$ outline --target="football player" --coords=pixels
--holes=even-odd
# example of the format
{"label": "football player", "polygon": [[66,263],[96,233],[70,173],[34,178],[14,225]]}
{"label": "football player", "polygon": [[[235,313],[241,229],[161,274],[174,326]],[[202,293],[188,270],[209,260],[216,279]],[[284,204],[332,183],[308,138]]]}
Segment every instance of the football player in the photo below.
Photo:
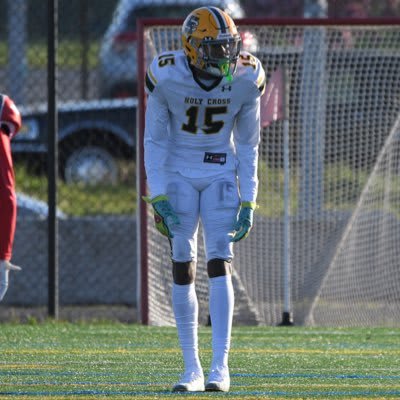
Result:
{"label": "football player", "polygon": [[[150,195],[147,199],[154,208],[156,226],[171,242],[173,282],[172,303],[185,369],[180,381],[174,386],[173,391],[228,391],[230,386],[228,363],[234,302],[232,278],[233,243],[245,238],[252,227],[258,184],[257,172],[258,150],[260,137],[259,100],[265,85],[265,73],[259,60],[251,54],[241,51],[241,37],[234,22],[228,14],[215,7],[201,7],[188,14],[182,28],[182,50],[165,52],[156,57],[148,68],[146,76],[147,105],[144,136],[146,174]],[[209,307],[212,329],[212,362],[206,385],[198,353],[198,304],[195,289],[197,250],[197,233],[200,220],[203,230],[209,280]]]}
{"label": "football player", "polygon": [[2,300],[8,288],[9,280],[9,270],[19,270],[21,268],[10,263],[15,231],[17,210],[14,175],[10,141],[18,132],[21,127],[21,118],[20,113],[12,100],[6,95],[0,93],[0,191],[0,219],[1,223],[0,236],[0,301]]}

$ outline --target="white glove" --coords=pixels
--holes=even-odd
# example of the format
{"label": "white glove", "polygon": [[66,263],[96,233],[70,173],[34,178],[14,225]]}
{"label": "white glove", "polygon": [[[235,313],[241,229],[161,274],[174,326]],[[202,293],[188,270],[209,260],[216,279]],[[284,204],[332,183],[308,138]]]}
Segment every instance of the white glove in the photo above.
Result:
{"label": "white glove", "polygon": [[0,260],[0,301],[2,301],[6,293],[8,288],[9,276],[9,271],[11,270],[20,271],[21,269],[20,267],[12,264],[7,260]]}

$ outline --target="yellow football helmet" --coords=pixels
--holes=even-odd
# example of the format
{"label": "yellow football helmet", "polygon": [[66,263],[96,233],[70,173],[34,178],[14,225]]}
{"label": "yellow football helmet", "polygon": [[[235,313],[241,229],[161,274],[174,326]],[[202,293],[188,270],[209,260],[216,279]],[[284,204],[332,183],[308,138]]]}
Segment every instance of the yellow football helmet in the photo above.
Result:
{"label": "yellow football helmet", "polygon": [[193,66],[210,74],[217,77],[227,77],[230,81],[236,69],[236,67],[241,45],[241,39],[234,22],[230,16],[225,12],[216,7],[201,7],[191,12],[184,21],[182,29],[182,42],[184,51]]}

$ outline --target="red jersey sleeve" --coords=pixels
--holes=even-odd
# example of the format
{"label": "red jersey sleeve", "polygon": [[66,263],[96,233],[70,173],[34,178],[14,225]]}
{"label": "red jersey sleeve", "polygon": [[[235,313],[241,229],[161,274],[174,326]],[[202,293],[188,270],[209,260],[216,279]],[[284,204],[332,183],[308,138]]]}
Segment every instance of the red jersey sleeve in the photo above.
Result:
{"label": "red jersey sleeve", "polygon": [[12,250],[15,232],[17,211],[17,206],[15,190],[15,182],[12,158],[10,139],[1,129],[0,132],[0,259],[10,260],[12,255]]}

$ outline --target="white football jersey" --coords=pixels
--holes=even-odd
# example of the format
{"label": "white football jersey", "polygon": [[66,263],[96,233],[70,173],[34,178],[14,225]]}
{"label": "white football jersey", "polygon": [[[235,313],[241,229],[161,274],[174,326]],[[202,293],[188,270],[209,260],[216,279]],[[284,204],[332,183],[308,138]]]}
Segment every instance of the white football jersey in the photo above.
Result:
{"label": "white football jersey", "polygon": [[166,186],[163,171],[177,172],[187,177],[201,177],[218,175],[228,170],[236,170],[239,181],[242,201],[255,201],[258,183],[257,174],[258,148],[260,137],[260,115],[259,99],[265,87],[265,73],[259,60],[249,53],[241,52],[236,71],[231,82],[226,78],[217,79],[213,86],[208,87],[194,75],[184,52],[180,50],[163,53],[156,57],[148,68],[146,76],[146,90],[148,94],[144,143],[145,149],[145,166],[151,197],[165,193]]}

